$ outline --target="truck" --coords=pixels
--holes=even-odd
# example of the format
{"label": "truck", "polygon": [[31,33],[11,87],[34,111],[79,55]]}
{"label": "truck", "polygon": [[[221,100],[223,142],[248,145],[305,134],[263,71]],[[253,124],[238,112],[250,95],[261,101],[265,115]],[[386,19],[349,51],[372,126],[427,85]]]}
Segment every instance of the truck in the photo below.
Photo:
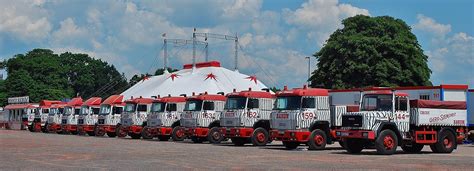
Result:
{"label": "truck", "polygon": [[417,153],[421,151],[425,145],[429,145],[432,151],[436,153],[451,153],[464,138],[467,131],[467,122],[466,101],[445,101],[425,100],[419,99],[410,101],[409,94],[405,92],[394,90],[381,90],[364,93],[361,97],[360,112],[347,112],[342,114],[342,127],[336,131],[336,136],[342,139],[345,145],[346,151],[350,153],[359,153],[365,148],[371,148],[375,147],[377,154],[388,155],[394,154],[400,145],[402,150],[409,153]]}
{"label": "truck", "polygon": [[55,104],[59,104],[63,102],[59,101],[43,100],[42,100],[41,102],[40,100],[39,106],[35,112],[34,120],[32,124],[32,127],[34,132],[38,132],[43,131],[41,132],[46,132],[48,131],[46,125],[48,119],[49,111],[52,105]]}
{"label": "truck", "polygon": [[307,144],[310,150],[324,150],[327,144],[332,144],[339,141],[334,132],[340,125],[338,121],[340,115],[348,110],[358,110],[350,108],[352,106],[330,106],[329,99],[329,94],[327,89],[315,88],[308,88],[306,85],[302,88],[295,88],[290,90],[285,86],[282,91],[276,93],[276,100],[273,111],[270,115],[271,130],[270,135],[273,140],[282,141],[283,145],[288,149],[295,149],[301,144]]}
{"label": "truck", "polygon": [[120,122],[121,115],[123,112],[125,104],[123,101],[123,95],[113,95],[109,97],[101,104],[100,109],[100,111],[98,117],[97,126],[95,131],[95,135],[98,136],[104,136],[106,133],[108,137],[116,137],[116,129]]}
{"label": "truck", "polygon": [[468,90],[467,99],[467,104],[468,110],[467,108],[468,116],[469,120],[468,121],[469,130],[468,135],[468,139],[474,146],[474,89],[470,89]]}
{"label": "truck", "polygon": [[233,92],[226,95],[227,99],[225,105],[224,110],[221,114],[220,119],[221,131],[225,138],[230,138],[233,144],[237,146],[241,146],[247,143],[251,143],[255,146],[265,146],[270,140],[270,116],[275,100],[275,96],[268,91],[252,91],[252,90],[236,92],[234,88]]}
{"label": "truck", "polygon": [[154,100],[151,109],[151,113],[147,116],[147,120],[146,125],[142,131],[142,137],[145,139],[150,139],[157,136],[160,141],[168,141],[171,136],[173,140],[176,141],[182,140],[183,134],[178,135],[172,137],[172,133],[178,129],[180,125],[180,115],[184,108],[186,101],[186,97],[182,96],[175,97],[169,96],[159,98]]}
{"label": "truck", "polygon": [[34,124],[35,118],[36,113],[39,106],[36,104],[34,104],[27,107],[24,109],[23,110],[24,114],[22,119],[24,126],[25,127],[31,132],[35,132]]}
{"label": "truck", "polygon": [[67,103],[63,102],[61,103],[51,105],[51,107],[49,111],[48,117],[46,125],[47,131],[48,129],[47,133],[62,133],[61,130],[61,120],[62,116],[64,113],[64,107],[65,107]]}
{"label": "truck", "polygon": [[77,97],[70,100],[64,108],[64,112],[62,116],[61,117],[61,132],[64,134],[68,134],[70,133],[74,135],[77,134],[77,119],[80,112],[80,109],[83,103],[83,99],[81,97]]}
{"label": "truck", "polygon": [[133,139],[141,139],[141,133],[143,128],[146,124],[146,120],[147,116],[150,111],[152,103],[154,99],[150,98],[142,98],[144,97],[134,98],[133,97],[130,99],[125,101],[126,104],[125,109],[121,116],[119,125],[117,125],[116,132],[117,136],[122,138],[128,135]]}
{"label": "truck", "polygon": [[209,94],[207,92],[197,95],[193,94],[193,96],[187,98],[184,110],[181,115],[180,123],[181,125],[177,130],[173,132],[173,136],[176,137],[190,138],[194,143],[201,143],[205,141],[209,141],[211,143],[220,143],[224,138],[221,133],[220,128],[220,112],[224,111],[224,106],[226,99],[224,93],[214,94]]}
{"label": "truck", "polygon": [[100,111],[100,105],[102,101],[102,98],[98,97],[91,97],[82,104],[84,105],[81,106],[77,121],[77,130],[79,135],[84,135],[86,134],[90,136],[95,136],[95,134],[96,124],[98,119],[98,115]]}

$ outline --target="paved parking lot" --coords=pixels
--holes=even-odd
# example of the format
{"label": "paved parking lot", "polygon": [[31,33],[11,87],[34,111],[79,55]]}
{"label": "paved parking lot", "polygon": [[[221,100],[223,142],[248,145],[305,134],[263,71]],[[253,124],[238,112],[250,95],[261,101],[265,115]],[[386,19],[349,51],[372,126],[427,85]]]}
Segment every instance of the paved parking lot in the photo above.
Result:
{"label": "paved parking lot", "polygon": [[453,154],[432,154],[429,147],[425,147],[422,154],[405,154],[400,150],[397,154],[390,156],[375,155],[375,150],[365,150],[362,154],[354,155],[347,154],[338,144],[330,145],[328,149],[323,151],[308,151],[304,146],[294,150],[288,151],[279,143],[274,143],[269,146],[260,148],[251,146],[235,147],[229,142],[220,145],[200,144],[194,144],[190,142],[160,142],[156,140],[140,140],[64,135],[37,133],[33,133],[26,131],[0,130],[0,170],[37,169],[49,170],[54,169],[68,170],[72,169],[113,170],[134,170],[138,169],[157,170],[190,170],[194,169],[203,170],[212,170],[231,169],[235,170],[302,169],[312,170],[317,169],[398,169],[402,170],[409,169],[425,169],[429,170],[436,169],[459,169],[472,170],[474,166],[474,145],[461,145]]}

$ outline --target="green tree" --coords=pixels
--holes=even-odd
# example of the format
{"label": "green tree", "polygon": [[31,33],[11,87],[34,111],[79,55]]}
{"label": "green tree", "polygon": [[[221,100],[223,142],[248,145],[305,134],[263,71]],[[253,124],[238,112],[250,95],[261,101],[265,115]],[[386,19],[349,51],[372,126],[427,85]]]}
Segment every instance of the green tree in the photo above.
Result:
{"label": "green tree", "polygon": [[[155,76],[164,74],[164,69],[162,68],[160,68],[156,70],[154,76],[155,74]],[[178,71],[178,69],[168,68],[167,69],[169,73],[171,73],[177,71]]]}
{"label": "green tree", "polygon": [[387,16],[373,17],[358,15],[341,21],[344,27],[335,31],[330,37],[322,49],[314,54],[318,61],[317,68],[312,74],[311,83],[313,87],[321,87],[335,89],[367,87],[368,86],[412,86],[431,85],[430,78],[431,71],[428,67],[427,62],[427,58],[420,46],[415,35],[411,33],[411,29],[404,21]]}

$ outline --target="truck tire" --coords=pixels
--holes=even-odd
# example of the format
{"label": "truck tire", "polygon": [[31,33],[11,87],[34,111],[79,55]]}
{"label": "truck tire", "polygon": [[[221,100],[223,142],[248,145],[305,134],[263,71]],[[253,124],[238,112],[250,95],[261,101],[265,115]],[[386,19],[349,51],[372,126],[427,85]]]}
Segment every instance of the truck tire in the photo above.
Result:
{"label": "truck tire", "polygon": [[78,126],[77,129],[77,134],[80,135],[85,135],[86,133],[83,128],[83,127]]}
{"label": "truck tire", "polygon": [[385,155],[391,155],[395,153],[398,146],[398,138],[394,131],[393,131],[389,129],[384,129],[386,130],[381,131],[379,135],[375,141],[375,146],[378,154]]}
{"label": "truck tire", "polygon": [[344,145],[347,152],[352,154],[359,153],[364,149],[364,143],[362,141],[355,139],[345,139],[342,144]]}
{"label": "truck tire", "polygon": [[71,131],[70,133],[73,135],[77,135],[79,133],[76,131]]}
{"label": "truck tire", "polygon": [[143,139],[152,139],[153,137],[150,132],[148,127],[146,126],[142,129],[141,133],[141,137],[142,135]]}
{"label": "truck tire", "polygon": [[424,145],[422,144],[413,143],[409,145],[402,145],[401,147],[404,152],[409,153],[417,153],[421,152],[422,148],[423,150]]}
{"label": "truck tire", "polygon": [[312,131],[311,134],[309,138],[308,145],[310,150],[320,150],[324,149],[327,143],[327,137],[325,132],[319,129],[316,129]]}
{"label": "truck tire", "polygon": [[212,127],[209,131],[207,136],[207,140],[212,144],[217,144],[221,143],[221,142],[224,138],[220,130],[219,131],[219,127]]}
{"label": "truck tire", "polygon": [[236,138],[231,138],[232,143],[236,146],[244,146],[244,145],[246,142],[247,141],[246,138],[234,137]]}
{"label": "truck tire", "polygon": [[172,137],[173,141],[183,141],[185,139],[185,135],[183,129],[179,126],[177,126],[173,128],[172,133]]}
{"label": "truck tire", "polygon": [[283,146],[284,144],[285,148],[290,150],[295,149],[299,146],[300,143],[298,142],[284,141],[283,142]]}
{"label": "truck tire", "polygon": [[43,133],[49,133],[48,124],[47,122],[46,122],[43,129],[42,130]]}
{"label": "truck tire", "polygon": [[138,134],[130,132],[129,135],[132,139],[140,139],[141,138],[141,134]]}
{"label": "truck tire", "polygon": [[268,143],[270,138],[269,139],[269,134],[267,130],[263,128],[260,127],[256,129],[253,132],[251,139],[252,144],[255,146],[264,146]]}
{"label": "truck tire", "polygon": [[105,130],[101,129],[100,128],[96,126],[94,129],[94,132],[95,136],[102,137],[105,135]]}
{"label": "truck tire", "polygon": [[120,138],[126,137],[127,136],[127,132],[123,130],[122,126],[121,125],[117,125],[116,128],[116,135]]}
{"label": "truck tire", "polygon": [[339,145],[343,148],[347,148],[346,147],[344,143],[344,141],[340,140],[338,141]]}
{"label": "truck tire", "polygon": [[34,128],[35,122],[31,122],[33,123],[29,126],[27,126],[27,127],[30,132],[34,132]]}
{"label": "truck tire", "polygon": [[452,132],[448,130],[442,130],[438,135],[438,141],[434,144],[432,148],[433,152],[438,153],[451,153],[457,146],[456,138]]}
{"label": "truck tire", "polygon": [[192,142],[195,143],[203,143],[203,139],[199,137],[194,136],[192,137],[191,138]]}
{"label": "truck tire", "polygon": [[171,136],[165,135],[159,135],[158,138],[160,141],[168,141],[170,137]]}

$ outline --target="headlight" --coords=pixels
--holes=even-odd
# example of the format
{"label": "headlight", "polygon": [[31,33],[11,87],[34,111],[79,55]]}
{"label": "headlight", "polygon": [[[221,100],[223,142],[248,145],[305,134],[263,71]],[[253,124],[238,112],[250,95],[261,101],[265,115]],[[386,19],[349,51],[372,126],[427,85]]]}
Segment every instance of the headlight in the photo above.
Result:
{"label": "headlight", "polygon": [[362,135],[364,137],[368,137],[368,132],[363,132]]}

